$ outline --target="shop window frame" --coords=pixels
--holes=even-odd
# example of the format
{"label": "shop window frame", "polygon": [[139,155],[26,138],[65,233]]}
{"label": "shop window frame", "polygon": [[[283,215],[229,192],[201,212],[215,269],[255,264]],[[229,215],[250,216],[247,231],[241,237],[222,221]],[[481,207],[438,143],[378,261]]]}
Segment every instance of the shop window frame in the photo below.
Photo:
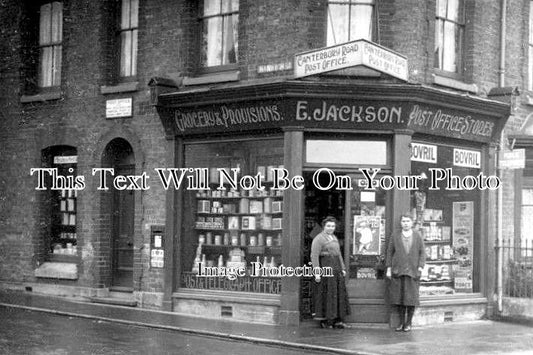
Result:
{"label": "shop window frame", "polygon": [[[476,297],[484,292],[485,283],[482,279],[481,260],[482,256],[481,253],[483,248],[482,233],[483,227],[479,224],[483,221],[482,213],[485,209],[484,202],[484,192],[476,189],[474,191],[479,193],[473,201],[474,212],[473,215],[473,239],[472,241],[474,250],[472,256],[472,292],[454,292],[453,294],[421,295],[422,299],[431,300],[437,298],[453,298]],[[412,137],[412,142],[431,145],[435,145],[439,148],[445,148],[453,150],[455,148],[477,151],[481,151],[481,166],[477,169],[479,173],[483,172],[487,176],[487,167],[484,162],[482,146],[463,141],[446,139],[441,137],[429,137],[425,135],[416,135]],[[454,168],[453,161],[451,166],[443,166],[438,162],[431,167],[440,168]],[[421,163],[419,162],[411,161],[411,174],[417,175],[419,172],[413,168],[413,163]],[[453,230],[450,239],[451,244],[453,240]],[[427,207],[427,200],[429,196],[426,196],[426,209]],[[453,228],[453,222],[451,219],[450,224]],[[427,187],[422,183],[422,189]],[[487,244],[484,248],[491,248]],[[453,202],[465,202],[461,200]],[[475,168],[465,168],[469,170]],[[461,190],[456,192],[461,194]],[[426,261],[431,260],[426,257]],[[451,278],[452,284],[454,279]],[[436,191],[444,191],[442,189]],[[422,282],[420,286],[424,286]]]}
{"label": "shop window frame", "polygon": [[[253,145],[255,150],[258,143],[266,141],[279,142],[279,154],[258,155],[254,157],[252,153],[248,153],[250,159],[246,160],[242,156],[236,155],[231,155],[231,160],[239,164],[242,161],[240,177],[244,175],[254,175],[258,172],[250,169],[257,164],[257,157],[266,158],[270,160],[275,157],[279,158],[278,164],[284,164],[284,136],[274,132],[260,138],[244,135],[236,137],[219,136],[218,138],[203,139],[197,138],[191,138],[184,141],[182,153],[185,166],[191,167],[202,163],[199,162],[192,164],[188,162],[187,151],[187,146],[195,145],[216,144],[220,145],[225,143],[234,144],[239,144],[243,142],[247,142]],[[198,229],[195,224],[189,225],[186,221],[198,221],[194,217],[205,212],[193,212],[189,215],[186,215],[187,208],[186,207],[187,203],[192,203],[196,211],[199,200],[224,200],[226,197],[198,197],[195,191],[187,191],[182,194],[183,208],[179,218],[182,218],[180,234],[182,235],[181,245],[187,245],[184,241],[196,243],[196,239],[189,238],[200,238],[202,228]],[[176,290],[178,293],[180,289],[188,289],[192,291],[203,291],[210,290],[209,288],[193,287],[187,287],[187,276],[195,271],[190,271],[194,263],[190,263],[182,256],[190,254],[180,247],[180,264],[178,278],[176,281]],[[281,228],[274,228],[273,222],[271,246],[269,246],[268,236],[265,234],[264,244],[265,252],[262,256],[274,257],[277,264],[281,264],[281,251],[283,240],[283,233]],[[246,257],[251,260],[251,256],[256,254],[250,252],[251,244],[247,244],[243,248],[241,240],[237,246],[231,244],[227,245],[217,244],[216,228],[210,228],[208,226],[206,230],[213,231],[213,238],[210,243],[203,244],[210,248],[217,247],[228,247],[227,251],[235,247],[240,249],[247,248]],[[263,214],[267,214],[271,213],[277,215],[282,226],[282,219],[285,218],[284,200],[284,194],[272,196],[273,201],[281,201],[280,210],[275,210],[274,205],[271,212],[263,212]],[[247,243],[251,243],[248,234],[252,233],[253,230],[266,232],[261,228],[247,230],[249,229],[239,228],[239,236],[243,230],[247,233]],[[225,292],[229,295],[238,295],[246,291],[242,291],[227,289],[217,289],[218,291]],[[258,296],[271,295],[279,296],[281,292],[273,293],[254,291]],[[241,197],[253,200],[260,200],[265,197],[254,196],[254,197],[242,195]],[[210,169],[216,167],[222,168],[226,166],[214,166],[210,162],[208,166],[204,166]],[[258,214],[250,211],[248,214],[253,215]],[[256,248],[261,249],[261,245],[257,244]],[[264,186],[268,186],[268,182],[264,182]],[[218,153],[223,154],[222,148]],[[239,211],[238,216],[239,220],[241,215]],[[208,233],[203,233],[206,238]],[[224,261],[229,260],[225,256]],[[212,253],[205,253],[211,255],[215,255]],[[230,156],[223,156],[224,159]],[[226,238],[221,238],[218,243],[222,240]],[[277,283],[280,280],[275,278]],[[258,243],[260,239],[258,235]]]}
{"label": "shop window frame", "polygon": [[[45,261],[60,262],[79,262],[79,253],[77,249],[79,247],[78,228],[78,192],[70,192],[62,190],[51,190],[52,182],[51,177],[46,172],[45,181],[46,191],[42,192],[41,208],[43,212],[44,223],[43,236],[43,253]],[[42,167],[47,168],[58,168],[58,175],[71,175],[75,176],[78,170],[77,155],[77,148],[65,145],[58,145],[43,149],[42,154]],[[76,247],[76,251],[69,253],[54,253],[54,244],[61,245],[61,249],[66,249],[67,243],[71,243]],[[76,163],[61,164],[55,163],[54,158],[64,156],[76,156]],[[63,214],[67,214],[69,220],[68,224],[62,223]],[[71,214],[74,216],[74,223],[70,223]],[[61,201],[66,201],[63,209]],[[69,238],[69,233],[76,236]],[[72,209],[68,206],[72,203]],[[72,167],[72,171],[68,170]]]}

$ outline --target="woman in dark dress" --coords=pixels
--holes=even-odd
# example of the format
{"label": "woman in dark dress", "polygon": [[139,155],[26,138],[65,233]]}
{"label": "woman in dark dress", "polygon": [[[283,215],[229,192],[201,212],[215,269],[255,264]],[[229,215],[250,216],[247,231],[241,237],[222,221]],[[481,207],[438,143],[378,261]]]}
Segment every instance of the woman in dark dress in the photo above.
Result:
{"label": "woman in dark dress", "polygon": [[313,240],[311,248],[311,260],[314,268],[318,267],[323,268],[329,266],[332,270],[333,277],[322,277],[315,274],[314,303],[315,319],[321,320],[320,325],[324,328],[346,328],[347,326],[344,322],[345,316],[350,314],[350,310],[345,282],[346,268],[342,257],[338,240],[333,233],[336,226],[336,220],[332,217],[328,217],[322,221],[323,231],[316,236]]}
{"label": "woman in dark dress", "polygon": [[413,224],[413,220],[411,216],[407,214],[403,214],[400,221],[402,229],[401,233],[393,235],[390,239],[387,254],[386,262],[387,270],[386,275],[390,280],[390,297],[391,303],[397,307],[400,319],[400,323],[395,331],[403,331],[407,332],[411,330],[411,323],[415,308],[419,303],[419,285],[420,277],[424,267],[425,261],[425,249],[423,239],[420,234],[412,229]]}

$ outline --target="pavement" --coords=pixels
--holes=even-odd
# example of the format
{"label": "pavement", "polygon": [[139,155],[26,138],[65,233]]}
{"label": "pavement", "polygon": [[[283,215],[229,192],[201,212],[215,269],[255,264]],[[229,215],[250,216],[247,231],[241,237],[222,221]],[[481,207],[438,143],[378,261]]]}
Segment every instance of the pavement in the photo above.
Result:
{"label": "pavement", "polygon": [[432,326],[416,327],[409,333],[396,332],[384,325],[353,324],[347,329],[320,329],[315,322],[304,322],[300,327],[293,327],[246,323],[226,320],[216,320],[183,316],[174,313],[119,306],[91,303],[84,299],[56,297],[28,292],[1,290],[0,295],[0,307],[9,307],[66,316],[98,320],[104,322],[112,322],[155,329],[161,329],[189,334],[216,338],[228,341],[252,343],[297,350],[303,353],[312,352],[319,352],[331,354],[427,354],[435,355],[446,354],[533,354],[533,326],[485,320],[463,322],[455,322]]}

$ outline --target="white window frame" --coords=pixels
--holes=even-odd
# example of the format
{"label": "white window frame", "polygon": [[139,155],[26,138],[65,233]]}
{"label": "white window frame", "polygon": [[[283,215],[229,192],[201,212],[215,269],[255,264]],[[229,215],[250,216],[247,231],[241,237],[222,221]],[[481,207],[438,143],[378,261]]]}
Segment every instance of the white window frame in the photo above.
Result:
{"label": "white window frame", "polygon": [[39,49],[39,72],[38,83],[39,87],[44,88],[56,87],[60,86],[61,80],[62,51],[63,11],[63,4],[60,2],[50,2],[40,6]]}
{"label": "white window frame", "polygon": [[[376,4],[375,0],[329,0],[327,11],[327,24],[326,45],[330,46],[360,39],[366,39],[373,42],[375,36],[376,22]],[[340,22],[339,15],[341,14],[347,17],[344,18],[345,23]]]}
{"label": "white window frame", "polygon": [[137,75],[137,63],[138,41],[138,26],[139,4],[139,0],[122,0],[121,5],[119,29],[120,49],[120,78],[133,77]]}

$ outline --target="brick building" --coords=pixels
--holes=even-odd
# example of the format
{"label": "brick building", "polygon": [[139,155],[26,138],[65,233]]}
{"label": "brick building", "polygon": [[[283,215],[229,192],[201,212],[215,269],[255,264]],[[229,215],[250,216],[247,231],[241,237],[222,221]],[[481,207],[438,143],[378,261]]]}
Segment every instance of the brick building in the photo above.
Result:
{"label": "brick building", "polygon": [[[529,128],[531,80],[530,66],[529,1],[412,0],[290,1],[162,1],[150,0],[37,2],[4,0],[0,2],[1,141],[1,187],[0,280],[3,286],[59,295],[73,295],[103,299],[118,293],[141,306],[213,318],[223,317],[268,323],[295,324],[311,317],[310,278],[242,277],[236,279],[195,277],[194,266],[198,260],[207,265],[250,265],[253,261],[294,267],[309,262],[309,248],[316,223],[329,214],[340,220],[337,231],[349,269],[348,285],[353,322],[388,322],[391,318],[386,299],[383,260],[388,236],[396,229],[401,212],[413,211],[427,241],[427,266],[422,275],[422,305],[414,319],[418,324],[492,316],[495,281],[493,246],[497,235],[497,192],[489,189],[468,189],[475,177],[496,175],[496,152],[502,147],[528,147],[532,133]],[[386,188],[364,189],[364,168],[380,169],[375,178],[393,175],[432,176],[436,168],[449,168],[466,186],[460,192],[444,188],[445,180],[434,190],[425,179],[416,191]],[[527,186],[529,169],[503,172],[503,235],[520,237],[521,215],[527,212],[527,202],[517,198]],[[218,191],[218,168],[239,168],[241,174],[263,177],[266,190],[236,188]],[[197,181],[210,189],[163,188],[170,171],[156,168],[197,168]],[[327,173],[347,177],[352,189],[318,189],[312,178],[321,167]],[[274,190],[274,167],[305,177],[304,189]],[[358,240],[360,223],[370,224],[374,244],[364,251]],[[104,167],[116,175],[140,176],[118,180],[114,187],[109,172],[106,190],[98,176]],[[341,66],[351,51],[365,58],[365,65]],[[53,179],[52,170],[63,176],[84,176],[77,180]],[[42,169],[44,189],[40,189],[37,167]],[[315,180],[327,185],[328,175],[323,174]]]}

